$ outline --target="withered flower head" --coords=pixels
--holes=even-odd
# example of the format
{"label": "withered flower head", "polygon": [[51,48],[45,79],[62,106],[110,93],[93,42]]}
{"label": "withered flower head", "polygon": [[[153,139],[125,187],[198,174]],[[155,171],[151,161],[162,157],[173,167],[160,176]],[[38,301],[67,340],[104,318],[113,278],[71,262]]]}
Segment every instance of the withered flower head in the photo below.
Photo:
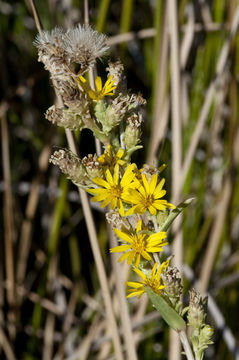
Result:
{"label": "withered flower head", "polygon": [[150,181],[153,174],[157,174],[159,177],[160,172],[158,168],[152,165],[146,164],[144,164],[142,170],[141,168],[141,173],[146,175],[148,180]]}
{"label": "withered flower head", "polygon": [[78,102],[81,98],[81,94],[79,90],[75,87],[74,83],[71,77],[69,77],[66,79],[57,78],[53,76],[53,77],[55,80],[54,86],[58,94],[62,97],[64,104],[70,107],[72,103]]}
{"label": "withered flower head", "polygon": [[133,94],[129,97],[129,101],[132,107],[136,107],[143,106],[146,104],[146,100],[143,97],[141,93],[137,93],[139,94]]}
{"label": "withered flower head", "polygon": [[178,298],[181,296],[183,288],[180,274],[179,270],[175,267],[171,267],[169,266],[162,275],[163,283],[165,285],[164,292],[170,297],[174,298]]}
{"label": "withered flower head", "polygon": [[53,163],[53,164],[58,166],[63,173],[67,175],[67,179],[68,177],[72,182],[78,186],[83,187],[83,188],[87,186],[89,182],[89,180],[84,167],[81,162],[80,158],[79,158],[69,150],[65,149],[61,149],[59,150],[54,152],[54,154],[50,156],[49,162]]}
{"label": "withered flower head", "polygon": [[82,120],[81,116],[74,112],[70,110],[72,109],[56,108],[54,104],[47,110],[45,115],[46,119],[55,124],[61,127],[67,128],[71,130],[80,130],[84,127],[84,123]]}
{"label": "withered flower head", "polygon": [[109,62],[108,64],[108,68],[107,66],[106,71],[108,71],[109,75],[113,75],[112,76],[114,80],[114,84],[117,86],[121,81],[125,79],[125,77],[123,74],[124,67],[122,63],[119,60],[115,62]]}
{"label": "withered flower head", "polygon": [[121,217],[118,211],[114,210],[110,210],[110,211],[106,213],[106,219],[109,224],[112,225],[113,228],[116,228],[122,231],[131,229],[131,226],[128,221],[126,217]]}
{"label": "withered flower head", "polygon": [[88,156],[86,156],[82,159],[82,163],[85,167],[86,171],[90,178],[94,179],[96,177],[102,177],[104,172],[103,171],[103,167],[98,160],[96,154],[92,155],[93,154],[88,154]]}
{"label": "withered flower head", "polygon": [[143,121],[142,114],[140,113],[136,114],[134,114],[127,118],[127,121],[130,127],[133,128],[138,129],[141,125]]}
{"label": "withered flower head", "polygon": [[129,96],[125,96],[120,93],[112,102],[110,106],[111,106],[113,112],[114,111],[118,116],[122,116],[127,112],[129,104]]}

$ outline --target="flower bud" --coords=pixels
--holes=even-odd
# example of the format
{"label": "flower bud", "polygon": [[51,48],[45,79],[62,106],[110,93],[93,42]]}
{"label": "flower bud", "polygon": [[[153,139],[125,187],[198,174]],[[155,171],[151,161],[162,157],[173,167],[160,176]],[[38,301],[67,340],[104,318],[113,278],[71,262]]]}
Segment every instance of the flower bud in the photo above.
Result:
{"label": "flower bud", "polygon": [[134,114],[130,116],[127,120],[127,125],[125,131],[124,138],[124,142],[127,150],[135,147],[139,142],[141,133],[140,128],[143,120],[142,119],[142,114],[140,113],[138,114]]}
{"label": "flower bud", "polygon": [[204,311],[203,301],[201,297],[199,292],[195,289],[191,289],[193,290],[189,292],[190,294],[190,300],[188,314],[187,316],[189,325],[193,327],[194,328],[201,328],[201,327],[204,323],[205,317],[206,315]]}
{"label": "flower bud", "polygon": [[128,109],[129,102],[128,101],[128,97],[126,96],[122,96],[122,94],[119,94],[108,106],[103,102],[98,102],[95,107],[95,114],[97,118],[98,121],[102,124],[103,130],[104,132],[109,133],[114,127],[118,126],[120,122],[124,117]]}
{"label": "flower bud", "polygon": [[214,331],[212,327],[208,325],[206,325],[201,329],[200,334],[200,342],[203,343],[209,343],[210,340],[214,332]]}

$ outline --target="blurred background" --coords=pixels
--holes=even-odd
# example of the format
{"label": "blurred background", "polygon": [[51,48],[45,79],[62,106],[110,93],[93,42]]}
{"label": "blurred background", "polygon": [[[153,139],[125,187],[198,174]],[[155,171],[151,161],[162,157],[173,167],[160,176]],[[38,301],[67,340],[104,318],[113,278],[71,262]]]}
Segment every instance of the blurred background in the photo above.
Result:
{"label": "blurred background", "polygon": [[[239,189],[238,185],[239,155],[239,95],[238,91],[239,61],[239,2],[235,0],[182,0],[176,1],[150,0],[101,0],[89,2],[89,17],[92,27],[109,36],[110,54],[97,64],[98,74],[104,76],[108,60],[120,60],[124,64],[129,90],[143,93],[148,105],[143,109],[144,125],[142,140],[144,147],[133,159],[139,166],[146,162],[152,164],[168,164],[164,171],[168,199],[176,203],[194,196],[194,202],[184,211],[179,229],[168,237],[174,248],[175,258],[185,276],[184,282],[185,292],[197,283],[202,293],[209,292],[211,298],[207,321],[215,328],[214,343],[206,352],[205,359],[239,359],[238,347],[239,333]],[[45,118],[44,113],[55,101],[54,89],[42,64],[37,62],[37,52],[32,43],[37,33],[30,1],[0,1],[0,61],[1,67],[0,88],[1,147],[0,188],[1,205],[0,230],[0,358],[12,360],[55,359],[116,359],[112,351],[111,333],[105,320],[105,310],[79,195],[76,188],[47,160],[56,147],[68,147],[63,129],[52,126]],[[132,325],[139,359],[179,359],[170,344],[168,327],[150,305],[142,299],[129,301]],[[35,2],[44,29],[49,30],[57,25],[66,28],[84,23],[84,2],[69,0],[43,0]],[[119,322],[120,305],[115,295],[113,269],[110,259],[106,225],[103,210],[92,208],[115,310],[115,315]],[[76,134],[81,156],[95,152],[94,139],[89,131]]]}

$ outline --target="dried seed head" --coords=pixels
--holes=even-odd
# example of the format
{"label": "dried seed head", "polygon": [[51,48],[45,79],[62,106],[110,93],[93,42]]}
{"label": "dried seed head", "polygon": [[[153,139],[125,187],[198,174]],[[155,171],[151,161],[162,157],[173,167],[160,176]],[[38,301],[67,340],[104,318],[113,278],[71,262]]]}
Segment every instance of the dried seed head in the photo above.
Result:
{"label": "dried seed head", "polygon": [[129,98],[129,103],[132,105],[130,106],[136,108],[140,106],[144,106],[146,104],[146,100],[143,98],[141,93],[137,93],[139,94],[132,94]]}
{"label": "dried seed head", "polygon": [[142,114],[140,113],[136,114],[134,114],[127,118],[127,122],[131,128],[133,128],[138,129],[141,125],[143,121]]}
{"label": "dried seed head", "polygon": [[142,123],[143,119],[142,118],[142,114],[140,113],[136,114],[134,114],[127,118],[127,125],[125,129],[124,137],[124,141],[126,148],[127,149],[131,149],[135,147],[140,141],[141,131],[140,132],[140,127]]}
{"label": "dried seed head", "polygon": [[123,87],[118,85],[124,85],[121,83],[125,81],[125,77],[123,74],[124,67],[122,63],[118,60],[119,61],[113,62],[115,63],[111,62],[108,63],[108,67],[106,69],[107,72],[108,70],[109,76],[112,75],[114,80],[114,86],[115,84],[118,88],[119,90],[119,86],[121,88]]}
{"label": "dried seed head", "polygon": [[112,210],[106,213],[106,220],[107,220],[109,224],[111,224],[113,228],[116,228],[122,231],[126,230],[130,230],[131,227],[126,217],[121,217],[118,211]]}
{"label": "dried seed head", "polygon": [[41,57],[47,56],[61,59],[63,58],[65,53],[64,50],[64,37],[65,31],[61,28],[56,27],[56,28],[50,31],[43,31],[37,35],[35,40],[33,43],[37,48],[39,52],[39,61],[40,61],[44,62]]}
{"label": "dried seed head", "polygon": [[181,294],[182,294],[183,288],[180,274],[179,270],[175,267],[168,267],[162,275],[163,283],[165,286],[164,291],[169,297],[176,298],[180,298]]}
{"label": "dried seed head", "polygon": [[33,44],[37,47],[38,51],[38,61],[44,63],[45,67],[51,74],[53,78],[60,79],[64,80],[69,77],[69,75],[65,68],[64,64],[68,64],[70,66],[69,62],[65,55],[64,46],[65,48],[64,39],[65,31],[62,29],[57,27],[50,31],[44,31],[40,34],[37,35],[35,40]]}
{"label": "dried seed head", "polygon": [[127,112],[128,108],[129,104],[130,106],[129,100],[129,96],[123,96],[121,92],[112,102],[110,106],[115,113],[119,116],[123,117],[124,115]]}
{"label": "dried seed head", "polygon": [[[81,95],[82,96],[80,92],[75,86],[75,85],[70,77],[67,81],[59,80],[60,79],[55,79],[55,88],[58,94],[62,97],[64,104],[70,107],[71,103],[73,102],[73,103],[81,99]],[[70,105],[67,104],[69,103]]]}
{"label": "dried seed head", "polygon": [[56,83],[56,89],[59,95],[61,95],[63,99],[64,104],[68,107],[69,112],[75,113],[76,116],[77,114],[77,119],[81,124],[85,123],[84,124],[88,123],[94,120],[91,120],[90,107],[90,103],[86,96],[80,92],[79,91],[79,90],[71,86],[72,85],[68,82],[64,82],[58,81]]}
{"label": "dried seed head", "polygon": [[98,33],[99,32],[95,31],[90,27],[82,27],[80,26],[73,29],[69,29],[65,34],[64,43],[65,47],[64,48],[66,54],[69,60],[74,63],[81,64],[82,68],[80,73],[84,72],[95,63],[96,59],[102,57],[109,47],[106,44],[106,36]]}
{"label": "dried seed head", "polygon": [[91,66],[95,63],[96,59],[102,56],[108,48],[106,44],[106,37],[100,34],[89,27],[85,28],[80,26],[66,31],[58,27],[50,31],[44,31],[40,34],[37,35],[34,45],[38,48],[38,60],[44,63],[45,67],[51,74],[53,78],[63,80],[68,76],[73,74],[74,68],[74,64],[81,64],[81,73],[83,73]]}
{"label": "dried seed head", "polygon": [[56,108],[53,104],[46,112],[45,117],[54,124],[55,124],[61,127],[68,128],[71,130],[80,130],[84,128],[84,124],[82,120],[81,116],[73,112],[69,109],[60,108]]}
{"label": "dried seed head", "polygon": [[94,179],[96,177],[103,177],[103,167],[99,162],[97,159],[97,155],[96,154],[92,155],[93,154],[88,154],[88,156],[87,156],[82,159],[82,163],[84,166],[88,175],[91,179]]}
{"label": "dried seed head", "polygon": [[79,158],[70,151],[66,149],[60,149],[60,150],[53,152],[55,153],[51,156],[49,161],[55,165],[57,165],[63,173],[67,175],[67,179],[68,178],[76,185],[84,188],[92,184],[89,180],[84,167],[81,162],[80,158]]}
{"label": "dried seed head", "polygon": [[206,315],[204,311],[203,301],[200,294],[196,289],[193,289],[189,292],[190,296],[190,300],[188,314],[188,324],[194,328],[201,328],[201,327],[204,323],[205,317]]}
{"label": "dried seed head", "polygon": [[141,173],[146,175],[148,180],[149,181],[150,181],[153,174],[155,174],[159,175],[160,172],[158,168],[152,165],[144,164],[142,169],[141,172]]}

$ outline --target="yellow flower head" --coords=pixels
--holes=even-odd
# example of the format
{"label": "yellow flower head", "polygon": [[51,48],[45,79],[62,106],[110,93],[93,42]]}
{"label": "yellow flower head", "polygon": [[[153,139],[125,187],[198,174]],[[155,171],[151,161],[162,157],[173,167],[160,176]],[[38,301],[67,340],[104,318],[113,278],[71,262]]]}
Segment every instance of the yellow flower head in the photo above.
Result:
{"label": "yellow flower head", "polygon": [[150,182],[145,174],[141,174],[141,181],[136,180],[138,184],[136,189],[130,189],[124,196],[123,200],[129,203],[135,205],[127,211],[126,216],[134,214],[132,213],[137,213],[142,214],[148,210],[152,215],[156,215],[158,210],[165,210],[166,208],[170,208],[174,209],[175,207],[174,205],[161,198],[166,194],[166,191],[162,189],[166,179],[162,179],[158,184],[158,174],[153,174],[151,178]]}
{"label": "yellow flower head", "polygon": [[95,90],[91,89],[89,82],[82,76],[79,76],[79,79],[77,79],[78,82],[83,89],[88,95],[92,100],[98,101],[102,99],[106,96],[110,96],[114,95],[114,94],[113,90],[117,87],[114,84],[114,79],[112,75],[110,75],[105,83],[103,87],[102,86],[102,81],[101,77],[97,76],[95,80],[95,85],[96,89]]}
{"label": "yellow flower head", "polygon": [[111,253],[122,252],[126,252],[119,258],[118,262],[122,262],[127,259],[128,266],[132,264],[133,260],[135,260],[135,265],[136,269],[138,267],[140,262],[141,256],[150,262],[151,257],[148,253],[159,252],[163,251],[163,247],[169,243],[163,240],[166,238],[166,232],[159,232],[148,236],[146,233],[142,232],[142,220],[140,220],[137,225],[136,233],[131,235],[125,232],[119,230],[114,228],[114,232],[123,240],[128,244],[121,245],[111,249],[110,250]]}
{"label": "yellow flower head", "polygon": [[94,183],[102,187],[86,190],[92,194],[97,194],[90,201],[97,202],[104,201],[101,203],[101,207],[106,207],[109,203],[112,210],[117,207],[120,215],[124,217],[124,208],[122,202],[122,197],[131,187],[135,186],[133,181],[135,177],[133,170],[135,168],[135,164],[130,164],[127,168],[121,180],[119,176],[119,164],[115,164],[114,170],[113,177],[109,169],[106,170],[105,175],[106,180],[99,177],[93,179]]}
{"label": "yellow flower head", "polygon": [[164,261],[160,266],[158,270],[157,269],[157,262],[153,267],[153,268],[149,277],[145,275],[142,271],[136,268],[134,270],[142,279],[144,281],[134,282],[127,282],[127,285],[131,287],[132,288],[127,291],[130,293],[127,297],[127,298],[137,296],[138,296],[139,299],[145,291],[145,286],[147,286],[151,288],[155,293],[160,294],[161,290],[165,287],[161,282],[161,275],[165,270],[168,267],[169,261]]}
{"label": "yellow flower head", "polygon": [[104,154],[100,156],[97,160],[101,165],[106,166],[111,170],[117,164],[123,166],[126,162],[122,159],[125,153],[125,151],[121,148],[119,149],[115,155],[114,154],[112,150],[112,146],[110,145],[108,145],[107,150],[105,150]]}

